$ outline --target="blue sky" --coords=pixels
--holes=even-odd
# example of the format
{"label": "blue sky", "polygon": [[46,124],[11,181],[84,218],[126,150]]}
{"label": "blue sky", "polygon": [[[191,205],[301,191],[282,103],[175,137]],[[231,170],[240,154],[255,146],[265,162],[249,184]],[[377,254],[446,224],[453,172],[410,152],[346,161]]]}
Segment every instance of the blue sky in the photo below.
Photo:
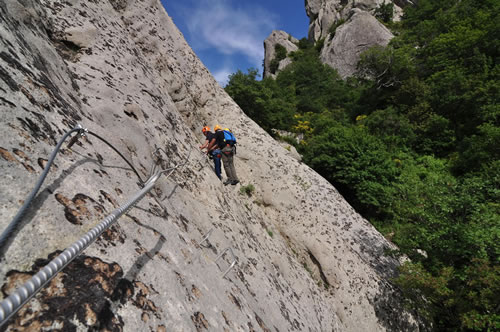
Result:
{"label": "blue sky", "polygon": [[274,30],[284,30],[297,39],[307,36],[309,19],[306,14],[304,0],[184,0],[161,0],[169,15],[180,30],[189,44],[204,64],[221,85],[225,85],[228,76],[239,69],[246,73],[248,68],[257,68],[262,74],[262,63],[264,56],[263,40]]}

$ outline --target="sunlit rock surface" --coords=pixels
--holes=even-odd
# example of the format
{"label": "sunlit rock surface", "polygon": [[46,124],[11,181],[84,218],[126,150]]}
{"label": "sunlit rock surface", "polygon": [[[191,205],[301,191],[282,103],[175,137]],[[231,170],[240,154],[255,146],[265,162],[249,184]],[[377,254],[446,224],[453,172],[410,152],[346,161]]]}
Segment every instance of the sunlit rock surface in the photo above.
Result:
{"label": "sunlit rock surface", "polygon": [[279,62],[278,67],[273,74],[270,69],[272,60],[276,58],[275,46],[278,44],[284,47],[288,53],[298,50],[298,45],[297,47],[298,40],[287,33],[283,31],[278,30],[274,30],[264,41],[264,49],[265,53],[264,62],[264,68],[263,77],[275,77],[278,72],[283,69],[291,63],[291,59],[287,57]]}
{"label": "sunlit rock surface", "polygon": [[382,24],[370,14],[364,11],[357,9],[353,9],[352,16],[335,30],[335,35],[327,40],[321,52],[320,58],[322,62],[327,64],[336,69],[342,78],[353,76],[356,72],[361,53],[366,50],[375,45],[386,46],[393,37],[392,33]]}
{"label": "sunlit rock surface", "polygon": [[[352,76],[356,73],[356,69],[361,53],[369,48],[377,45],[386,46],[394,36],[386,27],[375,18],[375,12],[381,5],[392,2],[394,4],[393,11],[393,20],[398,21],[403,14],[402,7],[413,4],[412,1],[359,0],[306,0],[305,5],[305,11],[310,20],[308,31],[308,39],[315,43],[322,40],[323,44],[320,58],[323,63],[327,64],[338,71],[342,78]],[[267,37],[265,44],[265,59],[273,59],[269,52],[274,51],[274,46]],[[279,70],[284,69],[292,60],[288,58],[280,62]],[[269,73],[270,60],[264,63],[264,72]]]}
{"label": "sunlit rock surface", "polygon": [[[161,147],[163,168],[188,163],[160,180],[154,189],[42,290],[4,326],[5,331],[31,330],[218,331],[414,331],[418,329],[412,315],[404,310],[398,293],[388,280],[395,275],[398,262],[384,253],[393,246],[351,207],[328,182],[292,156],[242,112],[199,61],[158,0],[98,1],[11,0],[0,2],[0,226],[3,231],[29,194],[56,144],[66,131],[79,124],[110,142],[136,167],[142,179],[147,179],[153,164],[152,152]],[[140,189],[139,179],[127,164],[104,143],[90,135],[68,149],[63,146],[45,182],[15,234],[2,249],[0,269],[3,298]],[[210,162],[197,150],[202,140],[201,125],[218,123],[233,130],[239,142],[235,164],[242,184],[226,187],[215,177]],[[222,278],[232,259],[229,252],[215,263],[216,256],[231,247],[238,264]],[[252,184],[256,189],[249,196],[240,193],[240,187]],[[208,241],[198,244],[210,230]]]}

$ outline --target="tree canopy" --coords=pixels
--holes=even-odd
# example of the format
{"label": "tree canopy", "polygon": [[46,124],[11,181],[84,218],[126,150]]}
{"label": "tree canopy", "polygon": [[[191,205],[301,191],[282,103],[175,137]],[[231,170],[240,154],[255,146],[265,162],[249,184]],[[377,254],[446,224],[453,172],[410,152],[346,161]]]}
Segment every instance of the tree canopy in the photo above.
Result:
{"label": "tree canopy", "polygon": [[[321,63],[319,57],[320,42],[315,46],[303,39],[299,43],[299,50],[288,55],[293,61],[273,79],[257,80],[257,69],[250,69],[246,75],[240,71],[231,76],[226,90],[247,114],[270,133],[273,128],[304,134],[304,140],[295,145],[307,164],[336,186],[353,207],[369,220],[390,240],[399,246],[399,254],[411,257],[411,262],[403,265],[399,276],[395,281],[405,293],[410,304],[439,331],[500,331],[500,99],[500,0],[419,0],[417,5],[407,7],[401,22],[387,23],[397,34],[387,47],[375,47],[362,54],[357,77],[342,80],[335,70]],[[382,21],[390,21],[388,8],[383,7],[377,13]]]}

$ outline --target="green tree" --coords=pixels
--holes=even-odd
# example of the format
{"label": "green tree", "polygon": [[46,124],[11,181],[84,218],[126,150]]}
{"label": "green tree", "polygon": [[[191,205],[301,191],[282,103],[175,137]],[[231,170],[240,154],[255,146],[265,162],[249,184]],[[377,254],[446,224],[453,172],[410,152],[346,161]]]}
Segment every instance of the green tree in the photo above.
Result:
{"label": "green tree", "polygon": [[271,73],[275,74],[279,67],[279,62],[287,57],[287,51],[285,47],[280,44],[275,44],[274,48],[275,52],[275,57],[271,60],[269,69]]}
{"label": "green tree", "polygon": [[249,69],[247,75],[239,71],[234,74],[230,75],[228,83],[225,88],[226,91],[248,116],[255,120],[260,126],[269,131],[274,128],[283,129],[289,129],[293,124],[296,107],[294,96],[294,92],[292,88],[280,88],[273,79],[267,78],[261,81],[257,81],[258,69]]}
{"label": "green tree", "polygon": [[384,22],[387,23],[391,21],[393,17],[394,8],[394,4],[391,2],[387,2],[389,3],[383,3],[378,7],[376,8],[375,12],[375,16]]}
{"label": "green tree", "polygon": [[369,134],[367,130],[361,127],[353,126],[343,126],[338,125],[330,127],[312,138],[302,145],[301,151],[307,164],[335,185],[358,210],[366,215],[380,218],[389,212],[390,201],[393,196],[391,183],[397,175],[398,171],[394,162],[381,141]]}
{"label": "green tree", "polygon": [[419,0],[415,6],[407,6],[401,23],[388,25],[398,29],[388,47],[374,47],[361,56],[358,76],[342,80],[334,70],[322,64],[319,59],[321,42],[314,45],[304,37],[298,42],[299,49],[287,55],[294,62],[277,75],[276,80],[256,81],[256,71],[248,74],[236,73],[226,89],[247,114],[267,130],[278,128],[305,134],[305,140],[297,146],[307,163],[332,183],[351,204],[399,247],[413,262],[404,265],[397,281],[416,309],[433,322],[434,329],[439,331],[500,330],[498,301],[500,270],[500,57],[500,0]]}

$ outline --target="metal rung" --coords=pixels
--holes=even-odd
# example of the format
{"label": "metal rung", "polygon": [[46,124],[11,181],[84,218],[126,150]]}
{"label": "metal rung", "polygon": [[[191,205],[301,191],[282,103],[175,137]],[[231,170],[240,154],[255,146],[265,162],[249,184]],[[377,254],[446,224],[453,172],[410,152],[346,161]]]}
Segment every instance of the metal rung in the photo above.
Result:
{"label": "metal rung", "polygon": [[202,245],[203,242],[208,241],[208,237],[210,236],[213,231],[213,228],[208,231],[208,232],[202,239],[198,244],[198,245],[202,247],[209,248],[210,246],[211,245],[206,246]]}
{"label": "metal rung", "polygon": [[214,262],[216,264],[219,259],[229,250],[233,258],[233,260],[229,267],[224,273],[222,276],[223,279],[227,274],[237,263],[237,259],[231,247],[227,247],[229,248],[224,249],[217,257]]}

